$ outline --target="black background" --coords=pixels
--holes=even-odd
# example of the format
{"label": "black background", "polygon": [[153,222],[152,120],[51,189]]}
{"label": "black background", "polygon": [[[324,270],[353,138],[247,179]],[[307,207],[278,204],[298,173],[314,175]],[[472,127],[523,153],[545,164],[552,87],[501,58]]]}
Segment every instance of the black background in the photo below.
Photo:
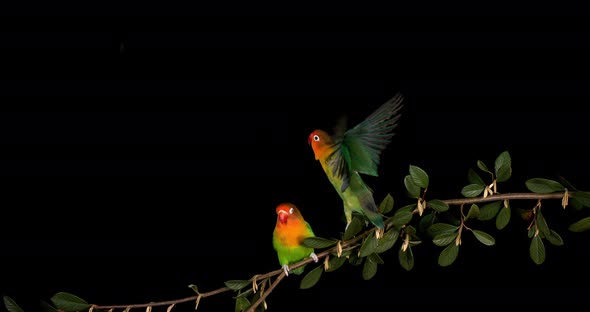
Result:
{"label": "black background", "polygon": [[[411,163],[425,169],[430,177],[429,198],[458,198],[477,159],[490,165],[503,150],[512,155],[513,177],[500,185],[500,193],[526,191],[524,180],[534,177],[554,179],[563,176],[580,189],[590,190],[590,178],[587,167],[588,37],[579,20],[514,15],[444,16],[344,16],[313,14],[248,15],[233,6],[228,15],[205,16],[185,10],[130,14],[93,14],[45,16],[38,6],[31,17],[10,19],[3,37],[6,67],[1,78],[3,111],[0,116],[2,195],[2,290],[29,312],[57,291],[69,291],[95,304],[124,304],[174,299],[192,295],[189,284],[196,284],[202,292],[217,289],[228,279],[244,279],[279,268],[271,242],[276,204],[288,200],[298,205],[318,236],[337,237],[344,227],[341,204],[306,142],[308,134],[316,128],[330,130],[340,115],[347,115],[352,126],[399,91],[405,96],[403,114],[393,140],[382,155],[379,178],[367,178],[378,201],[391,192],[398,208],[411,202],[404,194],[403,179]],[[397,246],[383,256],[385,262],[371,281],[363,281],[360,267],[347,266],[325,275],[313,289],[298,290],[299,276],[288,277],[266,300],[272,312],[327,307],[343,310],[426,306],[471,307],[476,304],[507,305],[584,304],[588,275],[587,233],[569,233],[566,226],[588,213],[561,209],[557,200],[542,204],[550,227],[560,233],[566,244],[558,248],[547,243],[547,261],[538,267],[528,256],[527,223],[514,214],[510,225],[500,232],[488,223],[476,222],[471,227],[484,229],[496,238],[496,246],[486,248],[467,234],[455,264],[443,269],[436,264],[439,249],[427,240],[413,249],[417,265],[408,273],[397,264]],[[233,303],[228,293],[204,299],[200,311],[232,311]],[[513,202],[514,207],[531,208],[535,202]],[[194,307],[187,303],[174,309],[190,312]]]}

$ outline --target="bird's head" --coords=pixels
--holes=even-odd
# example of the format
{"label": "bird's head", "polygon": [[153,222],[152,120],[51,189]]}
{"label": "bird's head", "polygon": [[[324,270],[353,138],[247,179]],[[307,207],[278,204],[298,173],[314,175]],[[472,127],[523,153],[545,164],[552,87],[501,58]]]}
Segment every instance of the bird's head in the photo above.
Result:
{"label": "bird's head", "polygon": [[321,130],[314,130],[308,137],[308,143],[312,148],[314,152],[316,160],[320,158],[325,150],[326,147],[330,147],[333,143],[331,138],[325,131]]}
{"label": "bird's head", "polygon": [[291,203],[281,203],[283,204],[279,204],[276,208],[277,217],[279,222],[283,224],[286,224],[289,219],[298,218],[302,217],[297,207]]}

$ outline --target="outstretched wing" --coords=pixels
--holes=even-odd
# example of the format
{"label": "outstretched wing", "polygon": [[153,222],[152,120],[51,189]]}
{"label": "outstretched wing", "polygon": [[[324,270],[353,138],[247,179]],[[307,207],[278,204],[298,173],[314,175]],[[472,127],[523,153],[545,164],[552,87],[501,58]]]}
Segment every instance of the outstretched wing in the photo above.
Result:
{"label": "outstretched wing", "polygon": [[346,131],[338,141],[335,151],[329,160],[332,171],[336,176],[344,181],[341,190],[344,191],[348,186],[350,179],[349,175],[350,171],[355,171],[360,173],[374,176],[378,176],[378,167],[380,160],[380,154],[384,150],[391,140],[394,134],[393,130],[397,127],[400,116],[400,110],[402,106],[403,97],[399,93],[383,104],[363,121],[354,127]]}

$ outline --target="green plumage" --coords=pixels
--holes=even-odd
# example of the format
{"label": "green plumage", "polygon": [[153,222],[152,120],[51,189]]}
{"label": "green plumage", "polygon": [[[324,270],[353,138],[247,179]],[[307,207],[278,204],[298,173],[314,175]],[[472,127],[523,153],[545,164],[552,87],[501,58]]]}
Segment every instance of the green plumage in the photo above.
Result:
{"label": "green plumage", "polygon": [[343,201],[345,214],[348,224],[352,219],[352,212],[359,212],[380,229],[384,227],[382,216],[379,213],[373,197],[372,191],[363,181],[360,174],[378,176],[378,168],[381,152],[386,148],[394,134],[393,131],[400,117],[399,112],[402,106],[402,96],[399,93],[378,108],[364,120],[353,128],[347,130],[342,122],[331,137],[322,130],[315,130],[308,139],[314,151],[316,158],[321,164],[330,181]]}
{"label": "green plumage", "polygon": [[393,131],[397,125],[398,119],[400,118],[399,111],[401,109],[403,97],[398,94],[383,104],[364,120],[354,127],[342,133],[342,127],[334,136],[334,152],[329,158],[329,163],[334,174],[343,180],[341,191],[344,191],[348,187],[350,180],[350,172],[357,172],[363,174],[374,176],[378,176],[378,166],[380,162],[380,154],[387,146],[394,135]]}
{"label": "green plumage", "polygon": [[[290,265],[310,256],[310,254],[315,251],[313,248],[307,247],[302,244],[304,237],[302,237],[300,245],[294,246],[287,246],[281,242],[280,234],[275,230],[273,237],[273,246],[277,253],[278,259],[281,266],[286,265]],[[304,266],[291,270],[290,273],[299,275],[304,272],[305,264]],[[311,237],[315,236],[310,226],[305,222],[308,229],[307,237]]]}
{"label": "green plumage", "polygon": [[[310,237],[316,237],[309,223],[305,221],[299,210],[293,204],[287,203],[277,206],[277,220],[273,234],[273,246],[277,253],[279,262],[283,268],[312,255],[314,249],[303,245],[304,239]],[[304,271],[304,266],[294,269],[289,273],[300,274]]]}

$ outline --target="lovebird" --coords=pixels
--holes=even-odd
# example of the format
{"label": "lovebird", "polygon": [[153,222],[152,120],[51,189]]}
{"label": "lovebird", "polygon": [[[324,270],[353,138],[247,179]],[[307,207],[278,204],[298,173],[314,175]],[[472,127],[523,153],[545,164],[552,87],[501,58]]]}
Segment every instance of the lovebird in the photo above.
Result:
{"label": "lovebird", "polygon": [[308,136],[308,142],[313,150],[315,157],[320,163],[329,180],[343,201],[344,211],[347,223],[346,230],[352,220],[352,213],[357,212],[362,214],[373,224],[380,229],[384,229],[383,217],[378,211],[373,196],[373,192],[362,179],[360,174],[378,176],[378,167],[380,160],[380,155],[390,142],[394,134],[393,130],[397,127],[403,100],[402,95],[398,93],[392,98],[384,103],[360,123],[347,130],[343,122],[335,128],[335,132],[332,136],[320,129],[315,130]]}
{"label": "lovebird", "polygon": [[273,246],[277,253],[279,262],[287,276],[291,273],[299,275],[303,273],[305,265],[289,271],[289,265],[297,262],[307,257],[312,257],[315,262],[318,263],[318,258],[314,251],[314,249],[303,245],[303,239],[310,237],[316,237],[310,225],[304,219],[300,211],[294,204],[286,202],[280,204],[276,207],[277,219],[273,234]]}

